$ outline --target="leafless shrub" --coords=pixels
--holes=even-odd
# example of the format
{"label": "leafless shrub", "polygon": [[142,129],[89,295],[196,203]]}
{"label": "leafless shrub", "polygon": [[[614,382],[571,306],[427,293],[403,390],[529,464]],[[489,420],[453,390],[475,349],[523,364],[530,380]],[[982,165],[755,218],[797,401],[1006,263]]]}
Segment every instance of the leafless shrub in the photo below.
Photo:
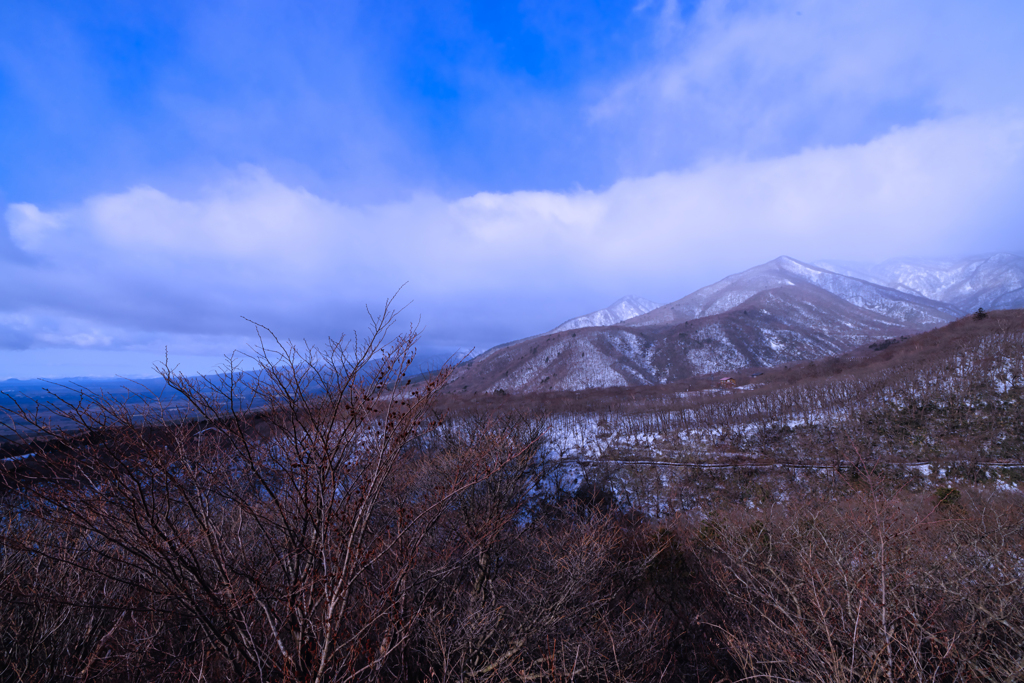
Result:
{"label": "leafless shrub", "polygon": [[698,545],[708,580],[720,591],[721,603],[705,617],[718,628],[746,677],[763,680],[863,681],[926,680],[1012,680],[1024,674],[1019,645],[1024,626],[1024,612],[1017,597],[1024,585],[1020,556],[1024,548],[1024,515],[1019,501],[982,493],[952,514],[924,496],[855,496],[834,507],[815,504],[779,515],[736,515],[705,524],[700,530]]}
{"label": "leafless shrub", "polygon": [[[28,495],[22,515],[43,540],[32,544],[25,535],[12,534],[4,554],[9,561],[48,562],[65,572],[71,566],[94,581],[89,603],[111,614],[157,611],[201,634],[202,647],[181,654],[190,677],[201,678],[228,671],[238,678],[323,681],[386,678],[397,654],[407,646],[419,606],[410,597],[452,558],[436,542],[435,530],[451,505],[523,453],[506,440],[484,458],[462,457],[457,463],[446,450],[416,448],[416,437],[426,430],[430,396],[444,380],[443,375],[412,394],[402,380],[411,358],[414,334],[399,335],[386,343],[394,318],[388,313],[376,320],[368,339],[332,342],[324,348],[299,348],[272,338],[251,356],[259,370],[245,373],[232,366],[221,376],[193,379],[164,368],[165,380],[189,400],[189,419],[182,421],[151,404],[147,413],[101,396],[56,410],[84,430],[72,433],[37,424],[50,437],[40,457],[52,462],[47,476],[18,483]],[[99,576],[118,589],[110,595],[94,589]],[[125,591],[143,594],[133,602],[119,599]]]}
{"label": "leafless shrub", "polygon": [[[32,460],[5,469],[0,509],[0,679],[13,680],[497,681],[502,680],[1010,680],[1022,677],[1024,508],[1016,493],[985,486],[989,458],[1020,458],[1024,380],[1019,329],[1001,328],[1003,313],[970,323],[985,327],[972,344],[915,357],[911,339],[881,351],[894,357],[864,371],[836,362],[750,390],[698,394],[663,388],[461,403],[436,401],[445,373],[415,387],[404,383],[416,335],[392,335],[394,318],[386,311],[365,337],[300,348],[271,337],[251,355],[257,370],[190,379],[164,367],[164,379],[185,398],[174,404],[101,395],[54,401],[45,412],[23,406],[13,424],[33,430]],[[569,446],[549,443],[549,434],[596,443],[604,460],[575,467]],[[941,484],[897,463],[918,457],[942,462],[947,478]]]}

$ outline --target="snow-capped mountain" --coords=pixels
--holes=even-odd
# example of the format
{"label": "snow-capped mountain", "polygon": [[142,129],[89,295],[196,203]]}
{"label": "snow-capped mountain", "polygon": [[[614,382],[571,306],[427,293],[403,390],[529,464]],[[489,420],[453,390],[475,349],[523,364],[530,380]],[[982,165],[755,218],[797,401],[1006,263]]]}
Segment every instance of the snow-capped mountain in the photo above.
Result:
{"label": "snow-capped mountain", "polygon": [[965,312],[982,307],[988,309],[1024,308],[1024,258],[1010,254],[994,254],[949,261],[909,259],[894,259],[878,264],[865,264],[838,262],[823,262],[816,264],[820,267],[953,305]]}
{"label": "snow-capped mountain", "polygon": [[501,390],[522,393],[538,391],[578,390],[595,387],[645,385],[673,382],[711,373],[730,372],[743,367],[769,367],[841,353],[872,341],[924,329],[920,326],[909,326],[848,302],[824,290],[805,284],[790,284],[763,291],[749,298],[738,308],[722,313],[667,325],[619,325],[583,328],[535,337],[492,349],[457,369],[449,386],[455,392],[485,392]]}
{"label": "snow-capped mountain", "polygon": [[767,263],[728,277],[665,306],[628,321],[628,326],[664,325],[726,312],[742,305],[756,295],[780,287],[798,285],[804,285],[823,290],[857,307],[871,311],[898,323],[917,326],[934,326],[960,317],[964,312],[958,308],[914,294],[803,263],[784,256]]}
{"label": "snow-capped mountain", "polygon": [[659,308],[662,305],[643,298],[629,295],[621,298],[606,308],[568,320],[549,332],[549,334],[588,327],[614,325]]}
{"label": "snow-capped mountain", "polygon": [[606,325],[600,312],[572,320],[552,332],[495,347],[457,369],[450,386],[456,392],[576,390],[593,387],[666,383],[711,373],[728,372],[744,367],[766,367],[838,354],[878,339],[923,331],[962,317],[964,311],[953,305],[800,262],[785,256],[726,278],[670,304]]}

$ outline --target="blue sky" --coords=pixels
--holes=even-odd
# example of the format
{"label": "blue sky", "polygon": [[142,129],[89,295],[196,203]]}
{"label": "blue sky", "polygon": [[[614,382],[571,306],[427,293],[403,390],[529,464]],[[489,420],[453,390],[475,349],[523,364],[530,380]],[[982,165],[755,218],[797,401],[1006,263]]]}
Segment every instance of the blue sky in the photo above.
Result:
{"label": "blue sky", "polygon": [[149,3],[11,2],[0,6],[0,377],[146,374],[165,349],[188,370],[209,370],[224,353],[251,341],[251,318],[289,337],[315,340],[363,327],[366,313],[395,292],[424,330],[423,347],[430,353],[476,348],[540,332],[628,293],[667,302],[728,274],[784,254],[803,259],[879,260],[899,256],[946,257],[993,251],[1024,252],[1024,6],[1014,2],[674,2],[399,2],[390,4],[271,2]]}

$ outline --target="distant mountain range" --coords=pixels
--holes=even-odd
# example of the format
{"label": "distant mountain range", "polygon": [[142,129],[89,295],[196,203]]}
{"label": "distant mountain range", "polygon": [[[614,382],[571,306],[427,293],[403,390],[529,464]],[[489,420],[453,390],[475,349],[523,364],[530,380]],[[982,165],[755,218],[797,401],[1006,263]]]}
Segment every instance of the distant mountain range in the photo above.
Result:
{"label": "distant mountain range", "polygon": [[605,309],[567,321],[550,332],[496,347],[458,367],[449,387],[459,393],[551,391],[678,382],[694,376],[730,372],[742,368],[770,367],[837,354],[880,339],[919,332],[942,325],[981,307],[991,309],[1024,307],[1024,258],[1001,254],[952,262],[890,261],[877,266],[837,262],[806,264],[785,256],[721,280],[664,306],[636,297],[625,297]]}
{"label": "distant mountain range", "polygon": [[1008,254],[997,254],[950,261],[935,261],[904,259],[892,260],[876,265],[839,262],[824,262],[815,264],[829,270],[953,305],[964,311],[973,311],[980,307],[995,310],[1001,309],[1024,308],[1024,257]]}

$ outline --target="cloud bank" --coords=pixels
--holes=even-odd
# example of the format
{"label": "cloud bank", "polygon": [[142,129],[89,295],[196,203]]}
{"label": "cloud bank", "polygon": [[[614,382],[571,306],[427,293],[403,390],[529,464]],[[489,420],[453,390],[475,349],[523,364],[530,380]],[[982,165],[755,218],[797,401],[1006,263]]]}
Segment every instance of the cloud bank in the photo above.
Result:
{"label": "cloud bank", "polygon": [[1024,212],[1024,118],[966,117],[896,129],[865,144],[813,148],[767,160],[724,159],[692,170],[621,180],[604,191],[483,193],[448,201],[429,194],[377,206],[349,207],[281,183],[259,168],[247,167],[192,197],[176,197],[147,185],[93,198],[54,212],[26,203],[11,204],[6,211],[7,238],[15,251],[6,258],[0,317],[0,343],[7,347],[142,348],[168,344],[179,353],[206,353],[245,340],[252,328],[240,315],[267,324],[285,336],[315,338],[344,332],[358,321],[365,304],[375,308],[407,282],[399,300],[412,300],[410,311],[421,315],[428,342],[443,348],[481,346],[544,331],[599,302],[630,292],[668,302],[717,277],[785,253],[798,258],[878,259],[907,254],[926,256],[1024,249],[1024,230],[1017,230]]}

